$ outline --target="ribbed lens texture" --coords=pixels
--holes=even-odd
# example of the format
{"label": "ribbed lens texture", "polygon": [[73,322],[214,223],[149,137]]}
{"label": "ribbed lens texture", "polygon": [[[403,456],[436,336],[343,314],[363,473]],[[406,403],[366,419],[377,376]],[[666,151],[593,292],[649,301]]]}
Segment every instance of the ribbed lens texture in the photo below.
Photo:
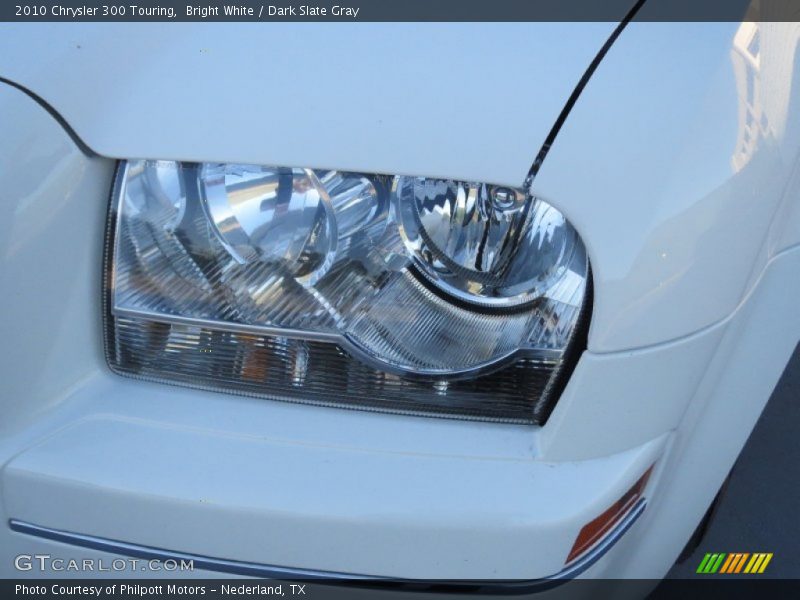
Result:
{"label": "ribbed lens texture", "polygon": [[254,165],[184,164],[166,161],[131,161],[122,167],[114,204],[109,259],[108,306],[110,316],[107,347],[111,366],[117,371],[143,377],[281,399],[414,413],[534,423],[546,412],[544,392],[572,338],[584,301],[588,267],[583,245],[563,215],[549,205],[518,189],[480,184]]}
{"label": "ribbed lens texture", "polygon": [[541,395],[551,375],[555,363],[530,359],[520,359],[499,372],[466,380],[448,381],[438,380],[416,381],[375,369],[355,360],[337,344],[214,330],[201,327],[173,324],[135,318],[116,318],[110,360],[115,369],[129,375],[215,390],[296,402],[394,412],[528,424],[539,422],[543,408],[530,400]]}

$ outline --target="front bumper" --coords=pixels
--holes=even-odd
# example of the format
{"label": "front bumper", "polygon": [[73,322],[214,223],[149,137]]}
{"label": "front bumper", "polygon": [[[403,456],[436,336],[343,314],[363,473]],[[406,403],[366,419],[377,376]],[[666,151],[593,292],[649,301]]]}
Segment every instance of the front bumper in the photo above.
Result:
{"label": "front bumper", "polygon": [[[6,462],[2,474],[4,517],[47,528],[200,556],[294,569],[368,576],[421,579],[539,579],[560,573],[580,528],[603,512],[656,461],[664,446],[664,438],[603,459],[553,464],[527,455],[521,443],[532,432],[500,426],[382,415],[260,401],[133,381],[99,371],[65,401],[73,414],[53,413],[51,431]],[[4,530],[2,548],[16,549],[30,532]]]}

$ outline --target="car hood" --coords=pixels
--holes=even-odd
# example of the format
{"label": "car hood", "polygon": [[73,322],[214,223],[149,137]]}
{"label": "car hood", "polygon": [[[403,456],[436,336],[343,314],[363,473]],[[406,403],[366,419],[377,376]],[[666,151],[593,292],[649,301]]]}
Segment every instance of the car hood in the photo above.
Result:
{"label": "car hood", "polygon": [[257,163],[436,176],[519,185],[575,85],[613,30],[615,23],[527,23],[509,24],[447,23],[403,24],[245,23],[226,24],[52,23],[0,25],[0,76],[28,89],[53,107],[91,149],[104,156]]}

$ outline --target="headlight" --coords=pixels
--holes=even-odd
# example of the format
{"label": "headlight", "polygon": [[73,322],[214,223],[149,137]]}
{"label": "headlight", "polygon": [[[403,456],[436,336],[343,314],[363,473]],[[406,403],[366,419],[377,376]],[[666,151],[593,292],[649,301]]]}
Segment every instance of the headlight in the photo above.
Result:
{"label": "headlight", "polygon": [[289,400],[380,410],[528,423],[542,422],[552,402],[553,381],[578,325],[585,301],[588,272],[586,252],[575,230],[555,208],[520,189],[475,183],[266,166],[134,161],[122,164],[112,202],[107,259],[107,352],[110,366],[119,373],[207,388]]}

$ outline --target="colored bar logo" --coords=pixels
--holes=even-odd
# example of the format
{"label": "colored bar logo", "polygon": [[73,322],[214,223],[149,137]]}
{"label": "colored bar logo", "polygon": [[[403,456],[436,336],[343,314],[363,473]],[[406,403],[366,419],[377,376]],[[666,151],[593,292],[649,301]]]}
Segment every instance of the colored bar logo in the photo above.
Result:
{"label": "colored bar logo", "polygon": [[760,574],[765,572],[767,566],[773,557],[773,553],[706,553],[695,573],[702,574],[737,574],[741,573],[754,574]]}

